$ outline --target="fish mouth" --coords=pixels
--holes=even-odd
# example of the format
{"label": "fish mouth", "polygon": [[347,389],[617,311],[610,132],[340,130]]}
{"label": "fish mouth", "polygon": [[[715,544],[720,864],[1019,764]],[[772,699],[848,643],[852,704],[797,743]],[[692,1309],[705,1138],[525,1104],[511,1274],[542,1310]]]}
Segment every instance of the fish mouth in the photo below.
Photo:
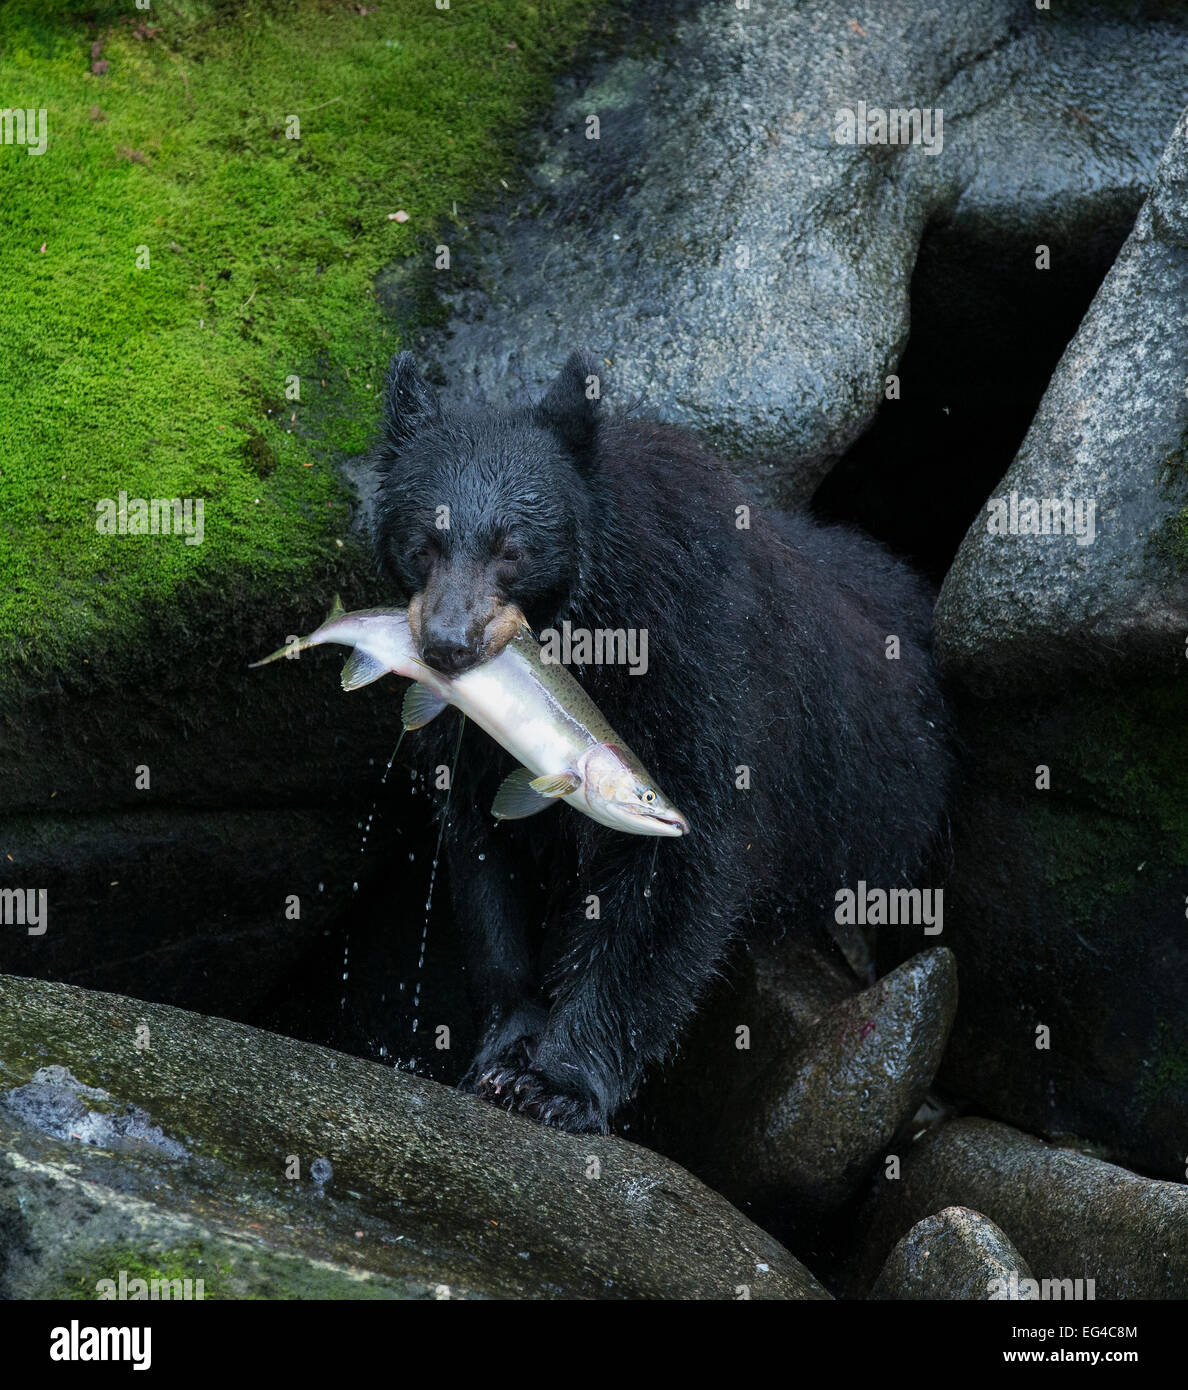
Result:
{"label": "fish mouth", "polygon": [[618,807],[615,822],[618,828],[639,835],[657,837],[679,837],[689,832],[689,823],[681,813],[675,810],[660,813],[650,810]]}

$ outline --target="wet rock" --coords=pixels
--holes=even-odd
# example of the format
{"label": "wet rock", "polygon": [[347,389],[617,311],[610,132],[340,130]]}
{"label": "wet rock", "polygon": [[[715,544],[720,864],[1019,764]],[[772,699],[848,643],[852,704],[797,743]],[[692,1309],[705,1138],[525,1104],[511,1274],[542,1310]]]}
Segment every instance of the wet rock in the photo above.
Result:
{"label": "wet rock", "polygon": [[861,985],[829,939],[806,930],[789,930],[780,935],[760,934],[734,955],[720,981],[690,1023],[674,1058],[645,1082],[631,1124],[631,1135],[671,1156],[716,1187],[720,1179],[714,1152],[714,1134],[735,1122],[739,1096],[750,1089],[758,1075],[800,1045],[825,1012],[858,992]]}
{"label": "wet rock", "polygon": [[869,1295],[872,1300],[988,1300],[995,1297],[1012,1301],[1020,1297],[1019,1281],[1032,1277],[1026,1264],[1002,1231],[978,1212],[954,1205],[916,1223],[894,1248]]}
{"label": "wet rock", "polygon": [[951,952],[939,948],[918,955],[863,992],[839,1004],[823,1016],[797,1049],[768,1067],[735,1106],[722,1139],[723,1191],[753,1212],[763,1225],[777,1229],[813,1224],[838,1210],[866,1181],[888,1145],[919,1108],[938,1068],[957,1004],[957,975]]}
{"label": "wet rock", "polygon": [[[998,0],[974,8],[901,3],[864,25],[838,0],[804,6],[678,7],[680,18],[657,27],[646,57],[624,56],[570,85],[541,133],[529,189],[488,216],[449,227],[452,269],[431,276],[449,320],[444,332],[424,334],[448,389],[502,399],[541,389],[575,344],[604,359],[618,400],[645,393],[651,411],[702,430],[733,457],[758,458],[757,482],[803,498],[871,420],[908,337],[909,285],[923,229],[944,224],[984,245],[1033,244],[1038,225],[1071,257],[1100,259],[1103,238],[1113,250],[1133,216],[1182,102],[1181,72],[1188,39],[1183,21],[1153,24],[1135,6],[1134,23],[1076,7],[1041,13]],[[839,144],[838,112],[862,100],[870,109],[914,105],[944,111],[940,147]],[[398,317],[407,318],[419,270],[405,266],[381,280],[380,290]]]}
{"label": "wet rock", "polygon": [[[321,621],[334,589],[299,606],[265,605],[247,614],[174,615],[185,630],[152,628],[124,651],[96,650],[69,675],[29,683],[0,682],[0,892],[46,894],[47,929],[33,933],[14,919],[0,935],[0,970],[131,994],[255,1022],[377,1053],[410,1036],[401,981],[411,980],[436,837],[434,792],[399,764],[384,783],[384,770],[399,736],[400,681],[394,678],[346,695],[339,686],[340,654],[312,653],[256,671],[247,663]],[[464,982],[444,969],[451,949],[436,921],[420,994],[433,995],[454,1030],[470,1026]],[[385,956],[367,986],[357,972],[342,980],[344,941],[334,932],[349,911],[355,958]],[[378,592],[346,588],[346,602],[378,602]],[[391,931],[414,903],[418,914],[405,933]]]}
{"label": "wet rock", "polygon": [[[1088,1284],[1074,1282],[1093,1280],[1093,1297],[1182,1299],[1188,1295],[1188,1186],[1145,1178],[1074,1150],[1055,1147],[1004,1125],[981,1119],[960,1119],[932,1131],[907,1156],[898,1180],[879,1177],[859,1223],[868,1233],[864,1262],[866,1284],[872,1284],[892,1248],[917,1221],[948,1206],[966,1206],[995,1224],[1019,1252],[1049,1298],[1089,1297]],[[1064,1281],[1058,1289],[1042,1284],[1050,1280]]]}
{"label": "wet rock", "polygon": [[[135,989],[163,1001],[236,1013],[259,1005],[264,985],[298,963],[351,900],[351,884],[372,867],[359,861],[359,807],[340,802],[321,809],[194,809],[155,807],[76,815],[0,816],[7,858],[0,874],[0,889],[45,891],[46,921],[0,934],[0,968],[100,987]],[[296,894],[300,916],[286,915],[286,898]],[[284,954],[277,951],[278,936],[285,940]]]}
{"label": "wet rock", "polygon": [[284,1184],[235,1170],[213,1158],[191,1155],[184,1165],[145,1148],[108,1149],[63,1142],[17,1120],[11,1108],[0,1103],[0,1298],[9,1299],[136,1297],[173,1300],[251,1298],[367,1299],[418,1299],[471,1296],[470,1287],[453,1290],[438,1282],[440,1266],[415,1248],[404,1249],[399,1232],[348,1197],[321,1200],[308,1179]]}
{"label": "wet rock", "polygon": [[[960,726],[970,749],[970,771],[953,813],[953,858],[945,939],[957,955],[967,996],[942,1069],[942,1081],[995,1116],[1051,1137],[1079,1134],[1110,1157],[1158,1175],[1181,1178],[1188,1095],[1188,1004],[1181,983],[1188,969],[1183,883],[1188,867],[1188,697],[1184,661],[1188,614],[1188,401],[1183,386],[1188,333],[1180,308],[1188,292],[1188,112],[1179,122],[1134,229],[1056,370],[1029,433],[994,496],[1009,499],[1069,499],[1083,503],[1086,545],[1069,535],[989,534],[984,506],[945,581],[937,609],[937,654],[958,689]],[[880,963],[886,968],[915,948],[890,930],[880,937]]]}
{"label": "wet rock", "polygon": [[348,1285],[379,1296],[662,1298],[826,1298],[811,1274],[770,1237],[674,1163],[624,1141],[551,1132],[431,1081],[222,1020],[50,983],[2,977],[0,981],[0,1080],[24,1096],[35,1071],[53,1065],[143,1111],[188,1154],[174,1159],[150,1145],[113,1155],[19,1121],[10,1104],[0,1111],[0,1259],[9,1296],[59,1290],[64,1279],[88,1288],[127,1269],[130,1250],[146,1266],[181,1265],[207,1276],[207,1295],[267,1288],[270,1296],[338,1297]]}
{"label": "wet rock", "polygon": [[29,1083],[12,1089],[0,1097],[0,1102],[14,1118],[55,1138],[113,1150],[125,1150],[147,1145],[172,1158],[183,1158],[186,1152],[183,1145],[165,1135],[159,1126],[153,1125],[147,1112],[133,1105],[121,1105],[107,1092],[100,1088],[87,1086],[61,1066],[53,1065],[37,1069]]}
{"label": "wet rock", "polygon": [[[1052,1139],[1072,1133],[1092,1142],[1101,1156],[1167,1178],[1183,1178],[1188,1094],[1188,940],[1184,919],[1188,858],[1188,680],[1164,685],[1064,693],[987,704],[967,696],[958,710],[970,760],[952,816],[952,865],[946,887],[944,940],[956,957],[964,992],[940,1074],[941,1084],[991,1115]],[[888,969],[918,948],[918,935],[883,926],[877,942],[881,969]],[[1036,787],[1040,768],[1048,768],[1049,788]]]}
{"label": "wet rock", "polygon": [[[1173,676],[1183,664],[1188,608],[1188,402],[1184,389],[1184,362],[1188,355],[1188,327],[1179,308],[1188,296],[1188,111],[1177,126],[1136,224],[1054,374],[1024,443],[991,501],[1000,503],[1010,532],[990,533],[999,520],[984,510],[970,529],[945,582],[937,608],[937,650],[944,669],[978,691],[1060,684],[1075,675],[1094,677],[1117,671]],[[1032,534],[1027,503],[1066,499],[1080,507],[1077,534]]]}

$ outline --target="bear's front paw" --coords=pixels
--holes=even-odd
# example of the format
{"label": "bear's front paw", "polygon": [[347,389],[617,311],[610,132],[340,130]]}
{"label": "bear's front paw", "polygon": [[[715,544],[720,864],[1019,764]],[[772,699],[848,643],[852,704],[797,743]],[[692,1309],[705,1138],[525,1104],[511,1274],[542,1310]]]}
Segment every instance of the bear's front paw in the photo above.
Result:
{"label": "bear's front paw", "polygon": [[561,1088],[543,1073],[531,1065],[531,1040],[522,1040],[526,1045],[516,1053],[506,1052],[501,1060],[476,1077],[468,1088],[479,1096],[512,1112],[521,1114],[542,1124],[575,1133],[608,1133],[608,1114],[592,1095]]}
{"label": "bear's front paw", "polygon": [[517,1078],[529,1070],[537,1041],[532,1036],[521,1036],[497,1048],[483,1052],[475,1059],[461,1083],[462,1089],[500,1103],[500,1098],[514,1083]]}
{"label": "bear's front paw", "polygon": [[605,1110],[593,1096],[562,1090],[541,1073],[533,1071],[522,1078],[513,1091],[514,1103],[510,1108],[544,1125],[561,1129],[571,1133],[609,1133],[609,1117]]}

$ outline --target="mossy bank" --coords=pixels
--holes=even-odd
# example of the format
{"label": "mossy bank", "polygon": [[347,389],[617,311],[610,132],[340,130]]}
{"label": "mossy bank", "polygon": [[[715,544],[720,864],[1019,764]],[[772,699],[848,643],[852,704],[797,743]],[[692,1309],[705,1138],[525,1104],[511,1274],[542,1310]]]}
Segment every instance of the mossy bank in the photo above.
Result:
{"label": "mossy bank", "polygon": [[[0,105],[36,115],[4,129],[11,142],[0,146],[0,195],[6,230],[0,249],[0,302],[9,366],[0,377],[0,660],[40,672],[77,666],[108,642],[133,651],[152,615],[167,626],[212,607],[223,615],[268,592],[361,583],[369,567],[349,537],[350,503],[333,463],[367,446],[386,359],[403,344],[382,315],[372,284],[383,265],[432,252],[514,165],[519,131],[550,91],[552,76],[606,12],[578,0],[504,0],[439,8],[422,0],[383,0],[367,6],[309,0],[233,5],[220,0],[159,0],[144,13],[114,2],[81,9],[62,0],[13,0],[0,10]],[[191,534],[133,534],[138,498],[190,500]],[[98,530],[105,502],[129,518],[122,534]]]}

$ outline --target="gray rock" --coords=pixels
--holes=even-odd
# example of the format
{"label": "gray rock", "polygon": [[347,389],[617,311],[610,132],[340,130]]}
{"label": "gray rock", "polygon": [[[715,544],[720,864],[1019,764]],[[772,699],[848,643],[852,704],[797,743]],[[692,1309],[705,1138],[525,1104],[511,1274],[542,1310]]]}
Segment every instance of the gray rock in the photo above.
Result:
{"label": "gray rock", "polygon": [[[926,1136],[906,1156],[899,1179],[880,1178],[857,1224],[868,1232],[863,1261],[866,1283],[871,1285],[899,1238],[924,1217],[950,1206],[966,1206],[997,1225],[1022,1256],[1037,1281],[1062,1282],[1058,1289],[1049,1285],[1047,1297],[1077,1297],[1076,1280],[1092,1281],[1095,1298],[1181,1299],[1188,1296],[1188,1186],[1145,1178],[1074,1150],[1056,1147],[1004,1125],[979,1118],[950,1121]],[[1089,1284],[1081,1283],[1079,1297],[1089,1297]]]}
{"label": "gray rock", "polygon": [[797,1049],[768,1067],[728,1115],[721,1162],[725,1172],[721,1190],[753,1210],[763,1225],[779,1229],[810,1224],[831,1215],[863,1186],[889,1143],[920,1107],[938,1068],[957,1004],[957,975],[951,952],[938,948],[916,956],[871,987],[826,1012]]}
{"label": "gray rock", "polygon": [[122,1105],[101,1088],[86,1086],[60,1065],[51,1065],[37,1069],[29,1083],[12,1089],[0,1097],[0,1102],[13,1117],[55,1138],[113,1150],[127,1150],[147,1145],[172,1158],[183,1158],[186,1153],[185,1146],[165,1135],[159,1126],[153,1125],[147,1112],[133,1105]]}
{"label": "gray rock", "polygon": [[[19,1097],[0,1111],[0,1264],[9,1297],[61,1289],[64,1279],[91,1289],[139,1253],[139,1263],[206,1268],[215,1293],[268,1289],[268,1296],[343,1297],[363,1287],[373,1296],[654,1298],[828,1298],[816,1280],[775,1241],[674,1163],[619,1139],[572,1136],[540,1127],[428,1080],[226,1021],[50,983],[0,976],[0,1079]],[[22,1120],[34,1071],[53,1065],[145,1112],[187,1155],[172,1158],[150,1143],[116,1154],[57,1138]],[[308,1179],[286,1181],[294,1157]]]}
{"label": "gray rock", "polygon": [[917,1222],[895,1246],[868,1297],[877,1300],[1021,1300],[1019,1281],[1031,1278],[1030,1269],[1002,1231],[979,1213],[955,1205]]}
{"label": "gray rock", "polygon": [[[1110,692],[1088,690],[997,702],[964,701],[960,721],[968,747],[967,774],[952,813],[952,864],[946,886],[944,941],[955,953],[962,982],[962,1002],[946,1052],[939,1081],[987,1113],[1049,1138],[1072,1134],[1091,1142],[1102,1156],[1160,1177],[1183,1178],[1188,1101],[1188,935],[1185,931],[1185,886],[1188,876],[1188,683]],[[878,937],[880,967],[886,970],[918,949],[918,936],[885,926]],[[1038,765],[1050,768],[1050,789],[1036,788]]]}
{"label": "gray rock", "polygon": [[[352,899],[351,883],[366,880],[385,856],[361,860],[357,827],[378,787],[384,746],[373,730],[368,735],[381,766],[367,770],[360,737],[351,760],[359,774],[358,801],[317,807],[243,809],[230,805],[207,809],[149,803],[142,809],[120,808],[70,816],[49,814],[0,816],[7,850],[14,858],[0,874],[0,888],[46,890],[44,934],[16,927],[0,934],[0,968],[119,990],[135,988],[155,998],[234,1014],[260,1003],[260,980],[276,979],[311,949]],[[126,752],[109,745],[89,756],[102,758],[132,779]],[[244,770],[245,779],[261,779],[250,795],[266,799],[270,770],[258,765]],[[278,732],[275,739],[259,738],[264,757],[289,740]],[[335,746],[337,735],[328,722],[319,740],[327,753]],[[286,917],[286,895],[298,895],[300,917]],[[151,768],[162,774],[166,767],[148,750]],[[79,751],[77,767],[87,768],[88,753]],[[71,783],[63,780],[63,800],[70,800]],[[277,952],[278,933],[286,940],[284,955]],[[328,685],[334,673],[322,670]]]}
{"label": "gray rock", "polygon": [[[757,1076],[801,1044],[825,1012],[858,992],[862,985],[826,941],[808,931],[788,930],[781,935],[760,932],[731,958],[727,971],[693,1018],[672,1061],[645,1082],[639,1100],[642,1140],[679,1161],[716,1186],[720,1176],[715,1165],[713,1136],[724,1126],[729,1127],[737,1115],[739,1096],[751,1089]],[[747,1047],[738,1046],[744,1028]]]}
{"label": "gray rock", "polygon": [[[1182,71],[1188,36],[1183,23],[1120,22],[1086,6],[1041,13],[999,0],[972,8],[898,3],[864,27],[839,0],[811,4],[685,7],[643,58],[629,54],[572,83],[541,132],[530,189],[483,219],[458,220],[439,237],[452,247],[452,268],[434,275],[415,265],[395,269],[379,286],[396,317],[410,322],[429,273],[449,328],[417,335],[451,391],[502,398],[540,391],[574,345],[588,347],[604,359],[618,400],[645,393],[652,412],[702,430],[730,455],[760,460],[755,481],[803,498],[872,419],[907,339],[910,283],[920,237],[929,225],[945,225],[992,247],[1041,227],[1074,254],[1129,224],[1182,103]],[[872,107],[929,107],[943,110],[942,150],[837,143],[837,112],[861,101]],[[600,121],[599,139],[587,138],[590,115]]]}
{"label": "gray rock", "polygon": [[986,511],[972,525],[944,584],[937,610],[937,650],[944,669],[980,691],[1059,684],[1074,674],[1155,672],[1171,677],[1183,662],[1188,609],[1188,399],[1184,390],[1188,331],[1181,308],[1188,297],[1188,118],[1184,113],[1132,232],[1060,363],[1022,447],[994,496],[998,499],[1079,499],[1084,506],[1086,544],[1070,534],[990,534]]}
{"label": "gray rock", "polygon": [[[339,686],[340,654],[315,652],[256,671],[247,664],[322,620],[334,591],[329,583],[300,605],[265,604],[252,613],[174,614],[183,628],[120,650],[97,650],[68,677],[32,683],[0,681],[0,890],[46,891],[48,930],[35,936],[15,925],[0,932],[0,970],[137,995],[224,1016],[244,1017],[376,1052],[408,1043],[421,920],[436,839],[436,791],[399,765],[382,781],[399,733],[399,681],[392,679],[346,695]],[[441,891],[420,992],[460,1042],[471,1023],[464,982],[449,963],[456,947]],[[344,981],[343,942],[330,936],[351,913],[351,956]],[[380,602],[379,590],[360,587],[342,594],[348,603]],[[413,916],[408,933],[391,932],[392,912]],[[148,768],[149,786],[137,788],[137,767]],[[429,1045],[426,1065],[446,1059]]]}

